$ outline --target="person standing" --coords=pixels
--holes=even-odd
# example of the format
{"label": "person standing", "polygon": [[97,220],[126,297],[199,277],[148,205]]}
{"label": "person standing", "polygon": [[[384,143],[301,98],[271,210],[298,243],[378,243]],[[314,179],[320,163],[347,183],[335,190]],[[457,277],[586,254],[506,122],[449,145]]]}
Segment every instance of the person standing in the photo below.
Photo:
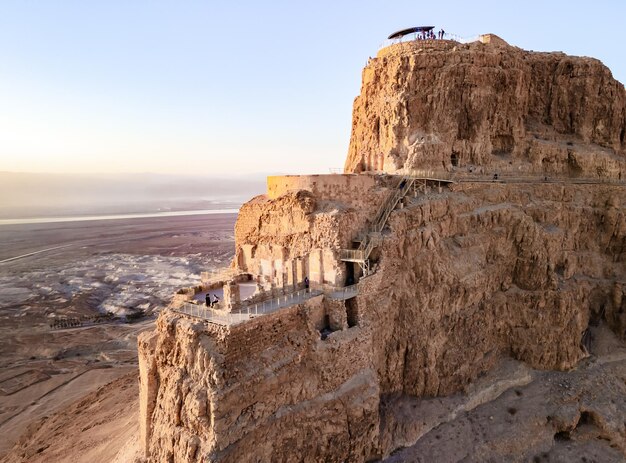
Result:
{"label": "person standing", "polygon": [[205,294],[205,302],[207,307],[210,307],[211,305],[211,298],[210,293],[207,292],[206,296]]}
{"label": "person standing", "polygon": [[305,276],[304,280],[305,288],[305,292],[308,293],[309,291],[309,287],[310,285],[308,277]]}

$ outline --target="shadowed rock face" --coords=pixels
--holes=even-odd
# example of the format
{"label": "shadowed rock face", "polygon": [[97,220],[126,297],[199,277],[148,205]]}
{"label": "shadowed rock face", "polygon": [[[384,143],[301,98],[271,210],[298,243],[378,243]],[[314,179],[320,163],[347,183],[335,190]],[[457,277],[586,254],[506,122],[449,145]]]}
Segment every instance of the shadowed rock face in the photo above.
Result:
{"label": "shadowed rock face", "polygon": [[606,167],[612,171],[611,156],[617,153],[623,158],[626,147],[626,93],[622,84],[614,80],[609,69],[596,59],[568,56],[562,53],[541,53],[522,50],[492,36],[491,43],[476,42],[464,45],[448,41],[409,42],[385,48],[364,69],[361,93],[354,101],[352,134],[345,168],[347,172],[378,171],[394,172],[403,168],[448,168],[454,156],[459,164],[493,167],[528,162],[524,168],[536,171],[566,171],[576,166],[575,160],[584,152],[606,157]]}

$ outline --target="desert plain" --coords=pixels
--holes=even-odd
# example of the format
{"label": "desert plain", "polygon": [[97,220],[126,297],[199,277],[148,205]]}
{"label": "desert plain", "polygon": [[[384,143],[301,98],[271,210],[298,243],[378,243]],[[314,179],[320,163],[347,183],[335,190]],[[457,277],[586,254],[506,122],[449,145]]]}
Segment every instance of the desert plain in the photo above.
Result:
{"label": "desert plain", "polygon": [[[233,230],[236,214],[220,214],[7,225],[0,226],[0,387],[0,454],[4,461],[113,461],[119,452],[119,462],[132,459],[137,426],[137,334],[153,326],[156,316],[178,288],[200,282],[200,273],[227,266],[233,256],[234,244]],[[57,322],[67,319],[81,319],[80,326],[64,328]],[[113,319],[90,322],[90,317],[109,312],[114,315]]]}

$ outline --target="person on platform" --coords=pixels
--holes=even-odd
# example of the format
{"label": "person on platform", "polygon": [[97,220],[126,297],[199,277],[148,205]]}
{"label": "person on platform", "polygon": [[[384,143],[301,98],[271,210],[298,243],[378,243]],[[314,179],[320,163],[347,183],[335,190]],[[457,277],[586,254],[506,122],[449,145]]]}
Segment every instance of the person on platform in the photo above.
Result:
{"label": "person on platform", "polygon": [[207,292],[206,296],[205,297],[205,302],[207,307],[211,307],[211,297],[210,293]]}
{"label": "person on platform", "polygon": [[307,293],[309,292],[309,288],[310,284],[308,277],[306,277],[304,278],[305,292]]}
{"label": "person on platform", "polygon": [[217,295],[213,294],[213,297],[211,307],[215,307],[219,302],[219,297],[218,299]]}

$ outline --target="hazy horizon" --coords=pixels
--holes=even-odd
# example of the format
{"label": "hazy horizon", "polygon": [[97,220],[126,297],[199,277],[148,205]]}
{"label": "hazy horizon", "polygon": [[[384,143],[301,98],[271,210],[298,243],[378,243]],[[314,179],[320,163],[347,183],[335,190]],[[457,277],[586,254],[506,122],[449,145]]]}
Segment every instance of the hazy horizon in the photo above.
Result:
{"label": "hazy horizon", "polygon": [[235,208],[252,197],[265,192],[266,178],[260,175],[217,176],[190,174],[92,174],[28,173],[5,172],[0,172],[0,219],[35,218],[41,217],[120,214]]}

